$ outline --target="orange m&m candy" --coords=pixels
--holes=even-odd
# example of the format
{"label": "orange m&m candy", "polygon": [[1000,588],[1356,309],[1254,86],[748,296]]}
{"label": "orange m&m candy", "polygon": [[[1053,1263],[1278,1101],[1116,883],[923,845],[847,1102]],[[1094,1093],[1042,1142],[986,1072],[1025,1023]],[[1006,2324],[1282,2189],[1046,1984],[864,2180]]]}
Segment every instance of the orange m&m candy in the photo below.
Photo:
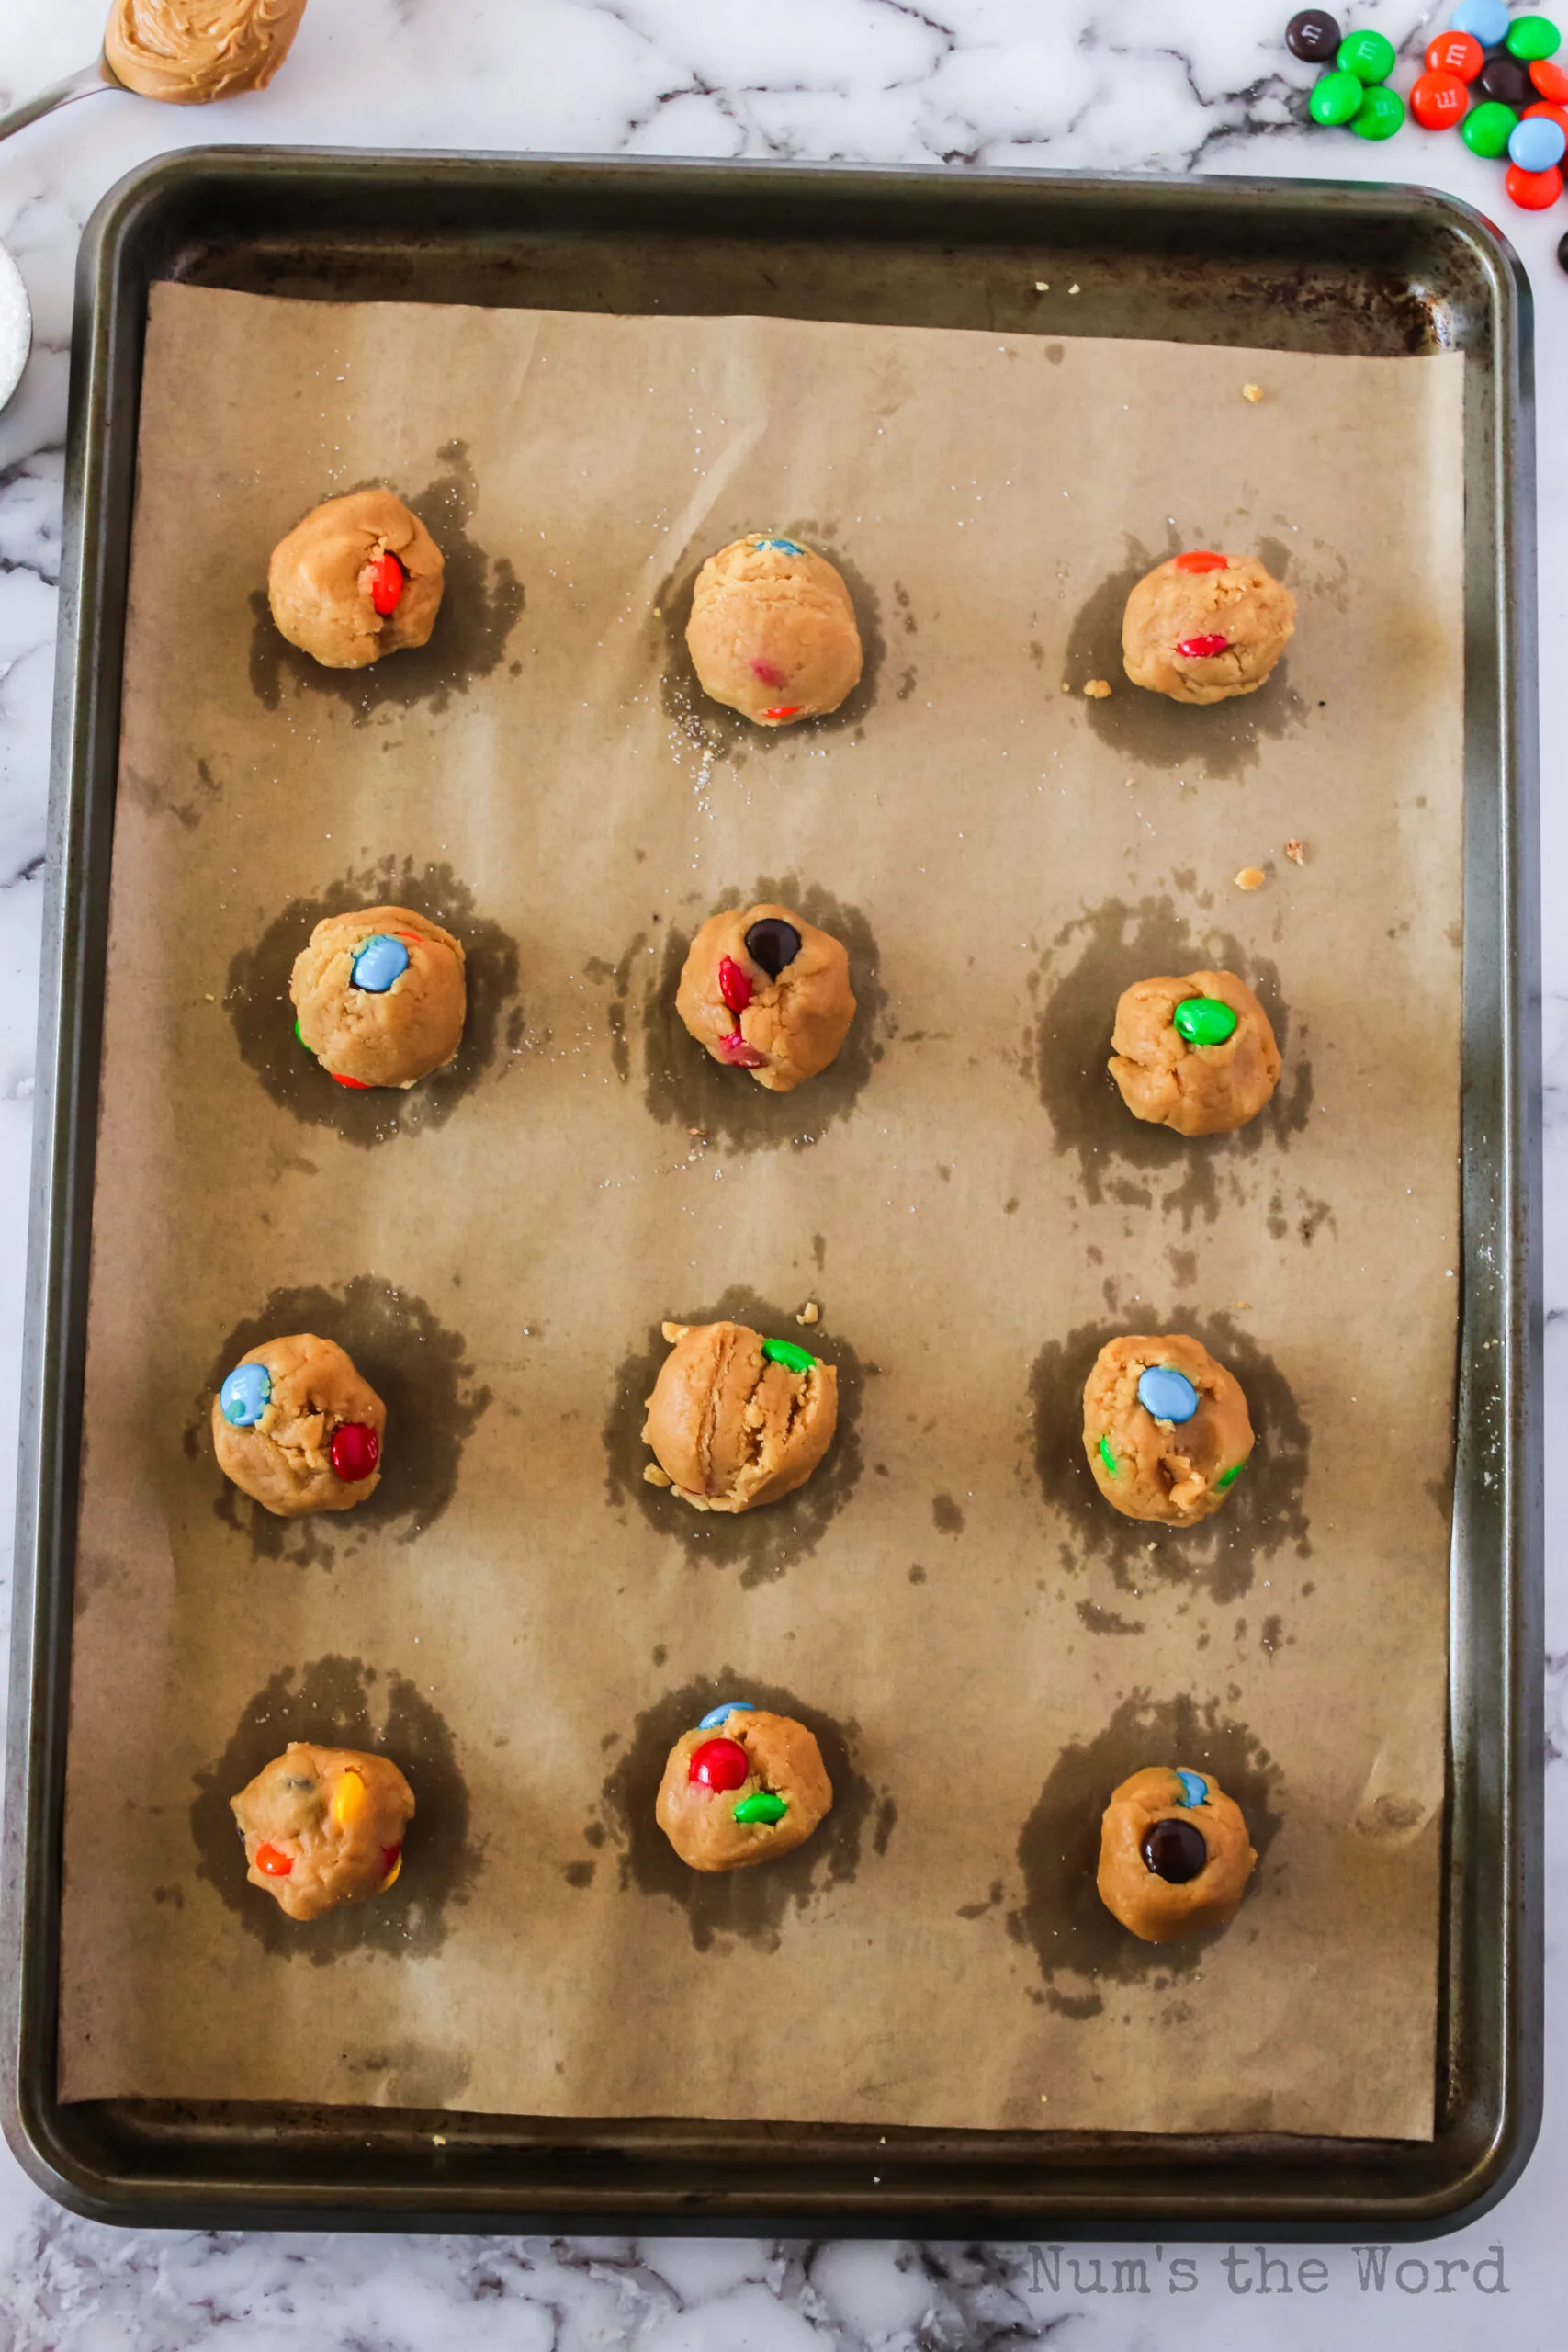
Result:
{"label": "orange m&m candy", "polygon": [[1433,130],[1452,128],[1467,111],[1470,98],[1464,83],[1456,74],[1441,71],[1428,71],[1416,79],[1410,95],[1410,110],[1421,127]]}
{"label": "orange m&m candy", "polygon": [[1217,569],[1228,568],[1228,559],[1225,555],[1205,550],[1194,550],[1181,553],[1175,558],[1175,568],[1179,571],[1190,573],[1202,573]]}
{"label": "orange m&m candy", "polygon": [[1561,104],[1568,104],[1568,70],[1551,59],[1537,59],[1530,62],[1528,69],[1531,83],[1543,99]]}
{"label": "orange m&m candy", "polygon": [[1562,170],[1557,166],[1540,172],[1529,172],[1515,164],[1509,166],[1505,182],[1507,195],[1516,205],[1527,210],[1540,210],[1550,208],[1562,194],[1563,184]]}
{"label": "orange m&m candy", "polygon": [[1425,54],[1425,64],[1429,72],[1452,74],[1464,84],[1472,82],[1482,70],[1485,53],[1482,44],[1472,33],[1452,30],[1437,36],[1428,45]]}

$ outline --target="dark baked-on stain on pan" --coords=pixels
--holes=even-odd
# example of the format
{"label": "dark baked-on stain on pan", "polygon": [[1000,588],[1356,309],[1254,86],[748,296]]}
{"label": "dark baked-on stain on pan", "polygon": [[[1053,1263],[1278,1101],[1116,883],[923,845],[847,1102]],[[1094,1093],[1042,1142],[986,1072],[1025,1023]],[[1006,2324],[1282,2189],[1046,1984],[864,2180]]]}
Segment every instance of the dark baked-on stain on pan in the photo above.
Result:
{"label": "dark baked-on stain on pan", "polygon": [[[1118,1706],[1102,1734],[1062,1749],[1021,1833],[1017,1851],[1025,1890],[1023,1903],[1007,1917],[1009,1933],[1036,1952],[1047,2006],[1066,2017],[1081,2019],[1101,2014],[1111,1986],[1148,1983],[1160,1992],[1197,1968],[1219,1936],[1256,1933],[1256,1907],[1279,1893],[1279,1879],[1266,1871],[1268,1853],[1282,1821],[1274,1804],[1282,1784],[1281,1770],[1246,1724],[1222,1714],[1219,1702],[1183,1695],[1156,1701],[1146,1689],[1134,1689]],[[1102,1814],[1115,1787],[1140,1768],[1164,1763],[1211,1773],[1242,1809],[1258,1860],[1240,1912],[1229,1927],[1207,1930],[1178,1943],[1153,1946],[1130,1934],[1103,1905],[1096,1885]]]}
{"label": "dark baked-on stain on pan", "polygon": [[[255,941],[232,957],[224,995],[241,1057],[271,1097],[304,1125],[329,1127],[346,1142],[366,1149],[442,1124],[492,1069],[502,1077],[523,1037],[523,1013],[516,1002],[520,954],[513,937],[478,910],[473,891],[446,864],[423,865],[389,856],[332,880],[316,898],[286,903]],[[463,1036],[454,1061],[411,1088],[351,1089],[338,1085],[297,1036],[289,985],[293,965],[318,923],[331,916],[381,904],[403,905],[448,929],[464,947],[467,1007]]]}
{"label": "dark baked-on stain on pan", "polygon": [[[367,1948],[394,1958],[429,1955],[439,1951],[448,1936],[448,1907],[464,1901],[482,1858],[470,1835],[468,1797],[448,1724],[412,1680],[393,1670],[384,1674],[382,1702],[372,1708],[371,1693],[382,1678],[362,1659],[330,1654],[297,1668],[288,1665],[272,1675],[243,1709],[234,1734],[220,1757],[195,1777],[197,1790],[189,1815],[201,1875],[268,1954],[324,1964]],[[243,1842],[229,1804],[267,1762],[283,1753],[291,1739],[385,1754],[402,1770],[415,1795],[416,1812],[406,1837],[404,1867],[395,1886],[364,1903],[343,1905],[312,1922],[295,1922],[246,1877]]]}
{"label": "dark baked-on stain on pan", "polygon": [[[1313,1067],[1303,1051],[1305,1031],[1296,1036],[1277,965],[1248,951],[1235,935],[1213,924],[1197,933],[1168,895],[1149,896],[1134,904],[1115,898],[1086,910],[1057,931],[1030,987],[1036,1004],[1034,1069],[1041,1100],[1052,1125],[1056,1153],[1076,1155],[1082,1197],[1092,1206],[1109,1199],[1141,1213],[1156,1208],[1190,1230],[1196,1216],[1213,1223],[1242,1178],[1266,1141],[1283,1149],[1309,1123],[1313,1098]],[[1206,967],[1233,970],[1255,990],[1275,1030],[1283,1065],[1280,1085],[1259,1116],[1234,1133],[1190,1138],[1134,1116],[1120,1095],[1108,1069],[1117,1001],[1124,989],[1140,979]]]}
{"label": "dark baked-on stain on pan", "polygon": [[[285,699],[318,697],[344,705],[356,727],[368,724],[383,710],[426,703],[435,714],[446,709],[454,694],[467,695],[473,681],[491,674],[505,656],[508,639],[525,608],[525,592],[507,555],[491,557],[468,533],[477,503],[477,485],[464,442],[454,439],[436,453],[443,469],[423,490],[411,493],[401,483],[376,478],[347,486],[351,491],[382,487],[395,492],[426,526],[445,558],[444,598],[427,645],[393,653],[361,670],[337,671],[324,666],[284,639],[273,620],[264,581],[249,597],[254,618],[250,655],[252,690],[265,708],[276,710]],[[280,518],[275,539],[280,541],[302,516],[294,514]],[[347,492],[342,486],[328,487],[311,505]]]}
{"label": "dark baked-on stain on pan", "polygon": [[660,1123],[697,1130],[736,1154],[809,1146],[851,1114],[884,1053],[886,1005],[875,938],[866,916],[818,883],[804,884],[795,874],[760,876],[749,890],[727,888],[704,905],[698,922],[717,912],[766,902],[789,907],[841,942],[847,953],[857,1011],[839,1056],[829,1067],[789,1092],[773,1092],[757,1084],[744,1070],[723,1067],[688,1033],[675,1007],[680,978],[694,933],[671,925],[666,934],[662,959],[642,1012],[645,1104]]}
{"label": "dark baked-on stain on pan", "polygon": [[[875,1854],[884,1851],[896,1819],[896,1805],[854,1768],[852,1758],[859,1727],[851,1720],[840,1724],[788,1690],[727,1664],[719,1672],[671,1691],[637,1717],[625,1749],[603,1782],[601,1810],[618,1851],[621,1887],[670,1899],[684,1909],[695,1950],[706,1952],[723,1938],[753,1942],[776,1950],[785,1915],[856,1877],[868,1833]],[[813,1837],[780,1860],[723,1873],[695,1871],[680,1860],[654,1817],[657,1792],[671,1747],[716,1704],[729,1697],[801,1722],[817,1738],[833,1792],[833,1806]]]}
{"label": "dark baked-on stain on pan", "polygon": [[[1070,623],[1062,676],[1097,736],[1130,760],[1153,768],[1200,770],[1213,778],[1235,778],[1259,763],[1265,740],[1277,740],[1307,719],[1306,705],[1289,683],[1289,653],[1258,691],[1209,706],[1186,705],[1133,684],[1124,671],[1121,627],[1128,596],[1140,579],[1172,554],[1216,543],[1196,529],[1154,554],[1129,535],[1127,563],[1091,593]],[[1106,681],[1113,689],[1107,698],[1086,697],[1083,688],[1093,680]],[[1251,550],[1235,544],[1225,551],[1241,554]],[[1269,542],[1278,561],[1279,543]]]}
{"label": "dark baked-on stain on pan", "polygon": [[[1217,1604],[1228,1603],[1250,1589],[1258,1568],[1291,1545],[1299,1559],[1311,1557],[1310,1523],[1304,1502],[1312,1436],[1287,1379],[1272,1356],[1225,1311],[1200,1315],[1189,1306],[1165,1310],[1144,1301],[1118,1321],[1089,1323],[1043,1345],[1031,1375],[1034,1468],[1060,1544],[1062,1565],[1074,1575],[1103,1566],[1122,1591],[1139,1593],[1152,1582],[1201,1588]],[[1243,1390],[1258,1442],[1223,1510],[1189,1528],[1126,1518],[1101,1496],[1087,1465],[1082,1441],[1084,1385],[1100,1347],[1129,1331],[1161,1334],[1176,1330],[1190,1333],[1233,1373]]]}
{"label": "dark baked-on stain on pan", "polygon": [[[794,1312],[743,1284],[733,1284],[714,1306],[689,1308],[678,1302],[653,1320],[616,1370],[604,1428],[608,1499],[618,1513],[632,1504],[660,1534],[683,1545],[693,1564],[739,1567],[743,1587],[772,1580],[815,1550],[829,1524],[848,1501],[863,1472],[863,1452],[859,1430],[864,1385],[876,1367],[863,1364],[852,1346],[835,1332],[796,1328]],[[660,1329],[665,1320],[694,1325],[724,1320],[740,1322],[768,1337],[795,1339],[838,1371],[838,1418],[833,1440],[822,1462],[803,1487],[777,1500],[738,1515],[696,1510],[668,1489],[649,1484],[642,1474],[655,1460],[642,1438],[648,1399],[671,1349]]]}
{"label": "dark baked-on stain on pan", "polygon": [[[371,1535],[390,1532],[400,1544],[415,1542],[440,1518],[455,1496],[463,1448],[492,1398],[490,1387],[476,1382],[464,1335],[445,1326],[424,1300],[370,1272],[336,1286],[280,1287],[255,1312],[234,1324],[210,1361],[205,1389],[194,1398],[184,1437],[186,1453],[215,1484],[213,1509],[220,1521],[248,1538],[252,1557],[331,1567],[339,1550],[355,1546]],[[388,1408],[381,1479],[370,1498],[348,1510],[287,1520],[266,1511],[224,1477],[212,1456],[210,1404],[225,1374],[242,1356],[268,1339],[310,1331],[341,1344]]]}

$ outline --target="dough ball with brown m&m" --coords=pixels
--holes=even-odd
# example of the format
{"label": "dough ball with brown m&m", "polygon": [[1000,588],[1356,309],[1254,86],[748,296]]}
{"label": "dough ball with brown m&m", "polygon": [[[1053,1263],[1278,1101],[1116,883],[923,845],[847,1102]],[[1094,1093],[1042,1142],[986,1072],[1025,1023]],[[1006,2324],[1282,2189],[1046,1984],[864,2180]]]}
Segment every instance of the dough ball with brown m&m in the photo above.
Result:
{"label": "dough ball with brown m&m", "polygon": [[1185,1334],[1130,1335],[1109,1341],[1096,1359],[1084,1389],[1083,1442],[1090,1469],[1101,1495],[1126,1517],[1178,1526],[1192,1525],[1221,1509],[1250,1456],[1255,1441],[1244,1394],[1235,1377],[1196,1340]]}
{"label": "dough ball with brown m&m", "polygon": [[454,1059],[460,1046],[467,1009],[466,958],[461,943],[438,924],[402,907],[381,906],[326,918],[317,925],[292,967],[290,988],[299,1041],[339,1084],[351,1089],[410,1088]]}
{"label": "dough ball with brown m&m", "polygon": [[1100,1898],[1121,1924],[1144,1941],[1160,1945],[1232,1920],[1238,1910],[1257,1859],[1241,1810],[1211,1776],[1182,1769],[1148,1767],[1134,1773],[1113,1792],[1103,1815],[1097,1883]]}
{"label": "dough ball with brown m&m", "polygon": [[392,1886],[400,1872],[405,1830],[415,1811],[415,1798],[401,1770],[385,1756],[292,1741],[230,1803],[244,1843],[249,1882],[271,1894],[288,1917],[310,1921],[344,1904],[363,1901]]}
{"label": "dough ball with brown m&m", "polygon": [[774,1860],[806,1842],[830,1809],[834,1793],[815,1736],[796,1720],[755,1708],[743,1700],[716,1708],[675,1743],[667,1761],[656,1802],[656,1819],[682,1861],[701,1872],[721,1872]]}
{"label": "dough ball with brown m&m", "polygon": [[838,709],[861,679],[863,654],[852,601],[840,573],[827,559],[789,537],[762,534],[736,540],[708,559],[698,574],[686,634],[687,648],[704,693],[761,727],[777,728]]}
{"label": "dough ball with brown m&m", "polygon": [[210,1409],[218,1465],[239,1488],[276,1516],[290,1518],[352,1508],[371,1496],[378,1483],[387,1411],[382,1401],[337,1343],[310,1333],[271,1340],[252,1350],[226,1374]]}
{"label": "dough ball with brown m&m", "polygon": [[1294,630],[1295,598],[1255,559],[1196,549],[1179,554],[1151,570],[1131,591],[1124,612],[1122,632],[1124,668],[1133,683],[1185,704],[1206,705],[1254,692],[1268,680]]}
{"label": "dough ball with brown m&m", "polygon": [[846,951],[840,941],[784,907],[761,902],[748,909],[713,915],[700,927],[687,956],[677,989],[676,1009],[689,1034],[718,1062],[745,1071],[767,1091],[788,1091],[826,1069],[838,1057],[856,1012]]}
{"label": "dough ball with brown m&m", "polygon": [[1139,1119],[1191,1137],[1233,1131],[1249,1123],[1269,1102],[1280,1078],[1281,1059],[1269,1019],[1253,991],[1235,973],[1201,969],[1179,978],[1158,976],[1136,982],[1123,991],[1117,1004],[1109,1070],[1130,1111]]}
{"label": "dough ball with brown m&m", "polygon": [[747,1326],[723,1321],[690,1327],[666,1321],[661,1329],[671,1347],[649,1398],[643,1435],[659,1464],[644,1474],[651,1483],[671,1485],[682,1501],[700,1510],[737,1514],[780,1498],[807,1483],[832,1441],[837,1420],[837,1370],[795,1342],[764,1338]]}
{"label": "dough ball with brown m&m", "polygon": [[373,663],[387,653],[423,646],[430,639],[442,600],[445,565],[442,553],[418,517],[391,492],[375,488],[328,500],[312,510],[275,547],[269,562],[267,590],[273,619],[286,639],[329,669],[359,669]]}

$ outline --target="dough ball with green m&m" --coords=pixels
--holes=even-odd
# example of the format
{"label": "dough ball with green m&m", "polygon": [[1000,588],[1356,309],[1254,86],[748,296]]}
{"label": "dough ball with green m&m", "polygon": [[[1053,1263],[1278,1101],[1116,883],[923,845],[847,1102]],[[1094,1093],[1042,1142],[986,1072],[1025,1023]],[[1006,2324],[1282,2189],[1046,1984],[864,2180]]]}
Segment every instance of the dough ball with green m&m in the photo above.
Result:
{"label": "dough ball with green m&m", "polygon": [[808,1839],[831,1807],[834,1793],[815,1736],[799,1722],[737,1700],[713,1710],[675,1743],[667,1760],[656,1803],[656,1819],[682,1861],[701,1872],[721,1872],[777,1859]]}
{"label": "dough ball with green m&m", "polygon": [[1112,1792],[1102,1819],[1097,1885],[1101,1899],[1120,1923],[1145,1942],[1164,1944],[1235,1918],[1257,1860],[1241,1810],[1211,1776],[1180,1768],[1149,1767],[1135,1772]]}
{"label": "dough ball with green m&m", "polygon": [[1221,1509],[1251,1454],[1255,1441],[1244,1394],[1235,1377],[1197,1340],[1186,1334],[1131,1335],[1111,1340],[1100,1351],[1085,1384],[1082,1443],[1100,1493],[1127,1518],[1180,1526],[1192,1525]]}
{"label": "dough ball with green m&m", "polygon": [[1179,977],[1157,976],[1136,982],[1123,991],[1117,1004],[1109,1069],[1125,1103],[1136,1118],[1192,1136],[1233,1131],[1245,1125],[1265,1107],[1278,1085],[1282,1063],[1270,1021],[1255,994],[1237,976],[1227,971],[1202,969]]}
{"label": "dough ball with green m&m", "polygon": [[269,1340],[249,1351],[225,1376],[211,1407],[211,1424],[218,1464],[229,1479],[272,1514],[287,1518],[352,1508],[370,1496],[378,1483],[386,1416],[383,1401],[362,1377],[344,1348],[314,1334],[298,1334]]}
{"label": "dough ball with green m&m", "polygon": [[415,1811],[414,1796],[401,1770],[389,1758],[371,1753],[290,1741],[284,1754],[269,1762],[231,1803],[244,1846],[249,1882],[270,1894],[289,1918],[310,1921],[344,1904],[364,1901],[391,1887],[400,1874],[405,1830]]}
{"label": "dough ball with green m&m", "polygon": [[795,1342],[768,1339],[740,1323],[722,1321],[695,1327],[664,1322],[663,1337],[671,1344],[649,1400],[643,1436],[657,1459],[644,1473],[649,1483],[672,1487],[682,1501],[697,1510],[735,1515],[778,1499],[806,1484],[829,1449],[837,1422],[837,1370]]}
{"label": "dough ball with green m&m", "polygon": [[274,548],[269,563],[267,590],[272,616],[284,638],[328,669],[359,669],[392,651],[420,647],[429,640],[442,600],[445,559],[423,524],[397,496],[377,488],[331,499],[312,509]]}
{"label": "dough ball with green m&m", "polygon": [[464,949],[444,927],[403,907],[381,906],[325,918],[316,927],[293,965],[289,987],[299,1039],[339,1084],[351,1088],[409,1088],[454,1059],[461,1041],[467,1005]]}
{"label": "dough ball with green m&m", "polygon": [[685,641],[704,693],[762,727],[775,728],[835,711],[857,684],[863,670],[863,650],[852,597],[834,564],[790,537],[761,533],[736,540],[705,560],[695,584]]}
{"label": "dough ball with green m&m", "polygon": [[1275,580],[1256,559],[1193,549],[1167,560],[1143,577],[1131,591],[1123,615],[1122,640],[1125,673],[1134,684],[1185,704],[1205,705],[1255,692],[1269,678],[1293,632],[1296,603],[1290,590]]}
{"label": "dough ball with green m&m", "polygon": [[687,1030],[716,1061],[745,1071],[768,1091],[788,1091],[818,1073],[837,1057],[858,1008],[850,982],[848,956],[841,943],[783,906],[761,902],[748,909],[713,915],[700,927],[685,960],[677,990],[676,1009]]}

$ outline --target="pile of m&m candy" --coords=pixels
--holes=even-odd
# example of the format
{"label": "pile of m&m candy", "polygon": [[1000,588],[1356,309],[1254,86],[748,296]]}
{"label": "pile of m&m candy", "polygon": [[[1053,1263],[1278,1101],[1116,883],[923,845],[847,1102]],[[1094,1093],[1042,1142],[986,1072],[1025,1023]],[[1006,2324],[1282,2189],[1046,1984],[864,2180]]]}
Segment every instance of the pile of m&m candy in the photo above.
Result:
{"label": "pile of m&m candy", "polygon": [[[1533,210],[1546,209],[1563,193],[1562,162],[1568,150],[1568,71],[1554,61],[1562,40],[1558,26],[1540,14],[1512,16],[1506,0],[1459,0],[1449,30],[1430,40],[1408,107],[1419,126],[1431,131],[1455,128],[1473,153],[1488,158],[1507,158],[1506,192],[1516,206]],[[1401,127],[1405,103],[1385,84],[1396,60],[1393,45],[1379,32],[1342,34],[1337,20],[1325,10],[1309,7],[1290,19],[1286,45],[1300,60],[1329,66],[1310,93],[1309,114],[1319,125],[1344,125],[1366,139],[1385,140]]]}

